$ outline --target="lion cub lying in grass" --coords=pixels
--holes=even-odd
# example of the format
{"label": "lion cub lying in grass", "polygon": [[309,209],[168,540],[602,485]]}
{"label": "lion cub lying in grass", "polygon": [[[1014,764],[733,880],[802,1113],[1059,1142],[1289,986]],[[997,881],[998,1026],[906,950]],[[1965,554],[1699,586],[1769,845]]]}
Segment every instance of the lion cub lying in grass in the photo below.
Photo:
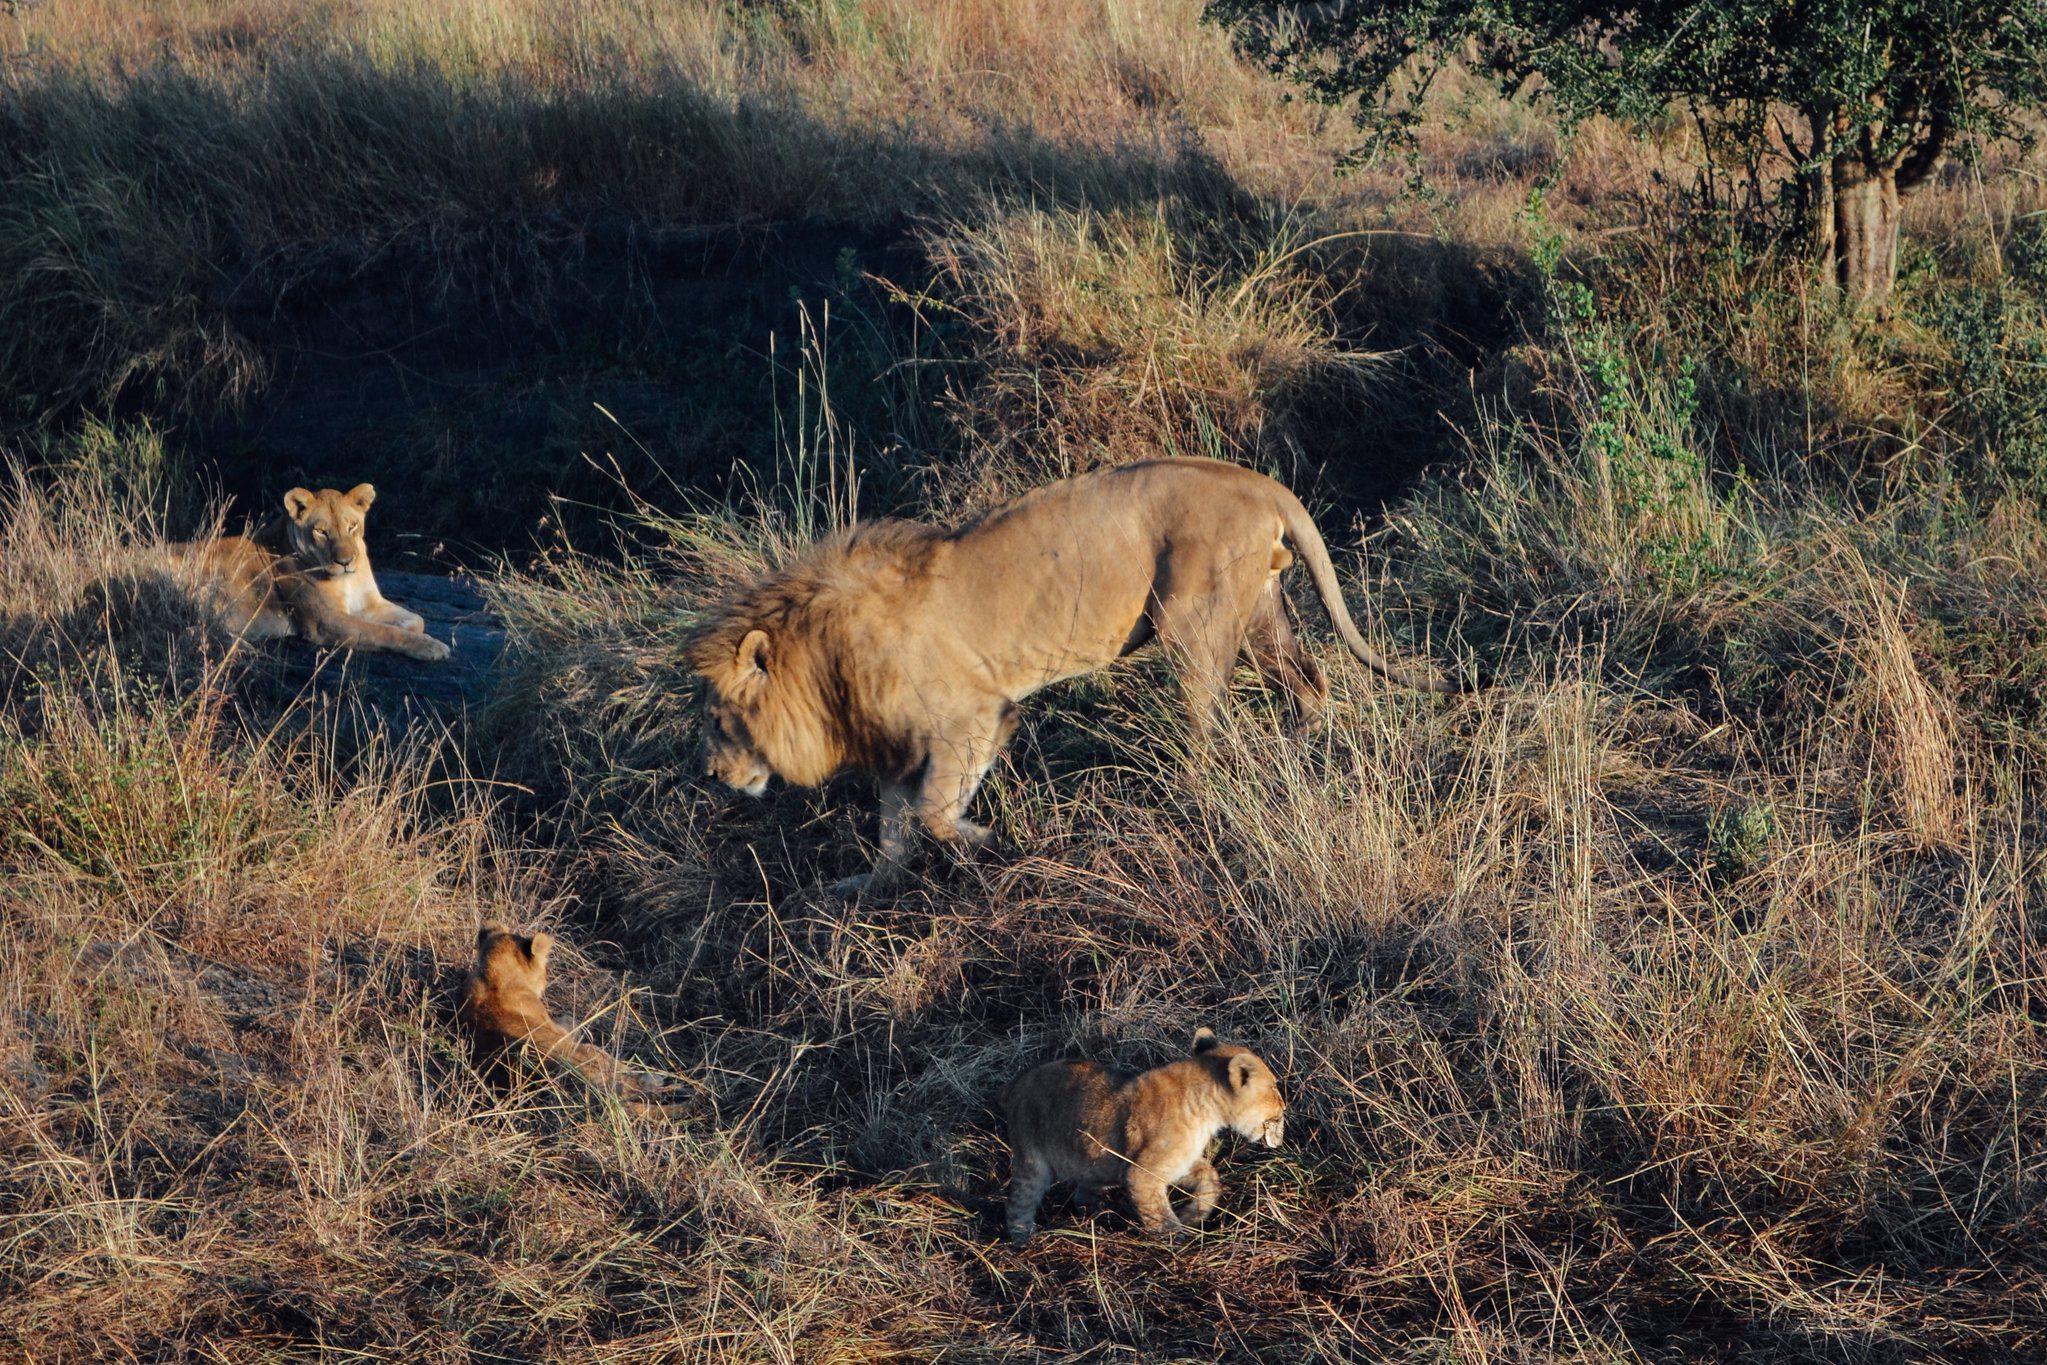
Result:
{"label": "lion cub lying in grass", "polygon": [[292,489],[283,496],[284,512],[251,534],[187,544],[207,582],[207,597],[227,628],[244,638],[267,639],[299,635],[315,645],[398,652],[423,661],[441,661],[450,655],[449,645],[426,634],[421,616],[383,598],[375,579],[363,535],[366,513],[375,497],[375,487],[365,482],[348,491]]}
{"label": "lion cub lying in grass", "polygon": [[476,962],[470,973],[456,1020],[469,1033],[477,1068],[495,1082],[502,1081],[510,1068],[510,1054],[522,1044],[532,1046],[540,1055],[571,1064],[592,1081],[631,1097],[655,1095],[665,1087],[658,1079],[623,1067],[611,1054],[596,1046],[578,1042],[552,1019],[542,998],[548,982],[547,965],[554,941],[548,934],[518,935],[500,922],[486,923],[478,933]]}
{"label": "lion cub lying in grass", "polygon": [[1020,1246],[1034,1234],[1037,1209],[1051,1183],[1073,1180],[1084,1199],[1115,1185],[1125,1184],[1146,1231],[1173,1236],[1186,1228],[1171,1206],[1170,1187],[1191,1180],[1193,1200],[1189,1221],[1198,1227],[1215,1207],[1221,1189],[1217,1175],[1204,1154],[1211,1139],[1224,1128],[1274,1149],[1282,1143],[1285,1105],[1272,1070],[1245,1047],[1220,1043],[1205,1026],[1194,1033],[1194,1056],[1137,1074],[1082,1061],[1052,1061],[1023,1074],[1001,1092],[1013,1159],[1006,1220],[1010,1241]]}

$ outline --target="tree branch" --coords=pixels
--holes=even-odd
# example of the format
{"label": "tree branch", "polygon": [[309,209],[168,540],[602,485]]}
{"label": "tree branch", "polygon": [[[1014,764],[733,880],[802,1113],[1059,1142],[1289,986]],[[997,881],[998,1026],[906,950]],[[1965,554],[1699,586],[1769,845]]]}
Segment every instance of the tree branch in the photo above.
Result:
{"label": "tree branch", "polygon": [[1911,190],[1926,180],[1937,167],[1949,144],[1953,133],[1952,122],[1944,108],[1936,108],[1921,137],[1901,153],[1896,175],[1896,182],[1901,193]]}

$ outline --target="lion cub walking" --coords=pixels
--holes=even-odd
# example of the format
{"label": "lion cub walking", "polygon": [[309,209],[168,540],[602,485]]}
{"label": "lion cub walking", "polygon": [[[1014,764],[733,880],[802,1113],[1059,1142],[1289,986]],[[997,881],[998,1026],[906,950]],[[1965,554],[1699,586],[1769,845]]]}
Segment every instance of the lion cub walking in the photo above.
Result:
{"label": "lion cub walking", "polygon": [[1057,1181],[1073,1180],[1085,1194],[1125,1184],[1145,1229],[1155,1234],[1177,1234],[1187,1227],[1171,1208],[1170,1188],[1190,1180],[1193,1199],[1189,1222],[1198,1227],[1214,1208],[1220,1193],[1220,1180],[1204,1154],[1211,1139],[1224,1128],[1273,1149],[1282,1143],[1285,1105],[1272,1070],[1248,1048],[1220,1043],[1206,1026],[1193,1035],[1194,1056],[1137,1074],[1078,1060],[1046,1063],[1017,1078],[1001,1093],[1013,1156],[1006,1222],[1011,1242],[1021,1246],[1034,1233],[1037,1210],[1048,1188]]}
{"label": "lion cub walking", "polygon": [[283,498],[284,512],[248,536],[223,537],[182,547],[194,552],[216,610],[229,629],[246,638],[267,639],[299,635],[318,646],[393,651],[430,663],[448,658],[449,645],[425,633],[423,617],[383,597],[375,579],[363,534],[367,511],[377,492],[366,482],[348,491],[292,489]]}
{"label": "lion cub walking", "polygon": [[571,1064],[595,1082],[632,1096],[651,1095],[663,1088],[656,1079],[623,1067],[611,1054],[594,1045],[578,1042],[550,1016],[542,997],[548,983],[547,966],[554,942],[549,934],[518,935],[501,923],[491,922],[478,931],[476,963],[470,973],[456,1020],[470,1035],[473,1054],[479,1069],[496,1081],[508,1070],[510,1053],[524,1043],[544,1056]]}

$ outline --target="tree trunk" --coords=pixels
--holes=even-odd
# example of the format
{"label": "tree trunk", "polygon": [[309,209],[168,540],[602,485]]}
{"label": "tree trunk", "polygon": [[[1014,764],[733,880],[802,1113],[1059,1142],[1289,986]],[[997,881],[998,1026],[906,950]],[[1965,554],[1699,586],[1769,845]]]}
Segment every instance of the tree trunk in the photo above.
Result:
{"label": "tree trunk", "polygon": [[1832,235],[1829,254],[1834,280],[1854,308],[1872,307],[1881,313],[1887,306],[1897,267],[1901,210],[1899,176],[1895,165],[1871,158],[1852,146],[1833,158],[1831,179]]}

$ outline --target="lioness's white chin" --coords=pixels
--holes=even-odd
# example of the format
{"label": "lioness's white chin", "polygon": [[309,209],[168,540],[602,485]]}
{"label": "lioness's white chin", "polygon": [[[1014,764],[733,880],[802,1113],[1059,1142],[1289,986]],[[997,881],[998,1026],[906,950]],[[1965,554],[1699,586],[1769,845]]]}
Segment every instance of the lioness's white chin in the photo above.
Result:
{"label": "lioness's white chin", "polygon": [[766,793],[769,782],[768,777],[761,777],[746,785],[736,788],[747,796],[758,799]]}

